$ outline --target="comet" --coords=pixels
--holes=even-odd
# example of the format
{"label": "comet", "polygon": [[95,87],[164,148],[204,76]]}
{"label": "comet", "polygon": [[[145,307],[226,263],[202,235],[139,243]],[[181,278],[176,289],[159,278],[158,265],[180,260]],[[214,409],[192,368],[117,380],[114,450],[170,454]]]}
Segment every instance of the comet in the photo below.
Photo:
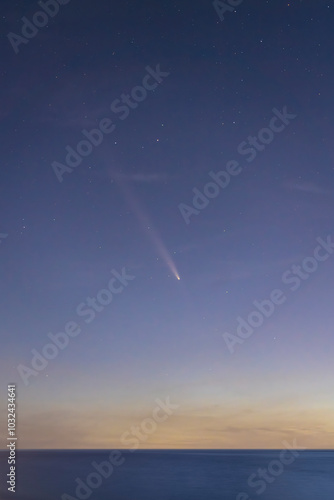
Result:
{"label": "comet", "polygon": [[147,236],[150,239],[159,255],[176,279],[180,281],[181,279],[175,264],[159,234],[152,224],[149,217],[126,183],[117,175],[113,175],[123,193],[126,200]]}
{"label": "comet", "polygon": [[[170,270],[172,274],[176,277],[177,280],[180,280],[180,277],[174,262],[173,261],[167,249],[163,243],[159,235],[156,230],[152,228],[151,230],[150,228],[149,236],[155,247],[156,247],[157,251],[166,265]],[[148,226],[151,227],[153,226]]]}

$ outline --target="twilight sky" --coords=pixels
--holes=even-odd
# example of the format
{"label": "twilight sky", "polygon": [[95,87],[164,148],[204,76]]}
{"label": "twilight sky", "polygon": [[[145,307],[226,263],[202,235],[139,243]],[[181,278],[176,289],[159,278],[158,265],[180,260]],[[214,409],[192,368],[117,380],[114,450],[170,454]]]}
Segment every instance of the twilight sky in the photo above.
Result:
{"label": "twilight sky", "polygon": [[[4,1],[1,22],[1,102],[2,142],[0,247],[1,289],[1,398],[0,405],[2,448],[6,435],[6,384],[17,383],[18,448],[125,448],[124,435],[151,417],[158,399],[178,407],[139,443],[140,448],[282,448],[284,438],[307,448],[334,448],[333,358],[334,340],[333,313],[334,243],[333,50],[334,6],[328,1],[243,0],[233,11],[217,12],[210,0],[120,2],[65,0],[48,7],[54,13],[46,27],[34,28],[28,22],[44,23],[43,9],[35,0]],[[57,341],[62,347],[44,347]]]}

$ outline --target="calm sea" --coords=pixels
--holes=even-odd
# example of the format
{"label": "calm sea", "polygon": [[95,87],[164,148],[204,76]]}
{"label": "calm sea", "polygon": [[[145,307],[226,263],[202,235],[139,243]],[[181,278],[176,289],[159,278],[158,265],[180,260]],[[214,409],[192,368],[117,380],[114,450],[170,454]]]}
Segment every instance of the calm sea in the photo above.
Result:
{"label": "calm sea", "polygon": [[7,452],[0,452],[0,468],[1,472],[0,499],[31,500],[219,500],[334,500],[334,451],[300,451],[297,457],[288,452],[283,457],[284,465],[280,458],[280,451],[218,451],[214,450],[150,451],[121,452],[121,456],[114,453],[112,457],[122,464],[113,468],[110,462],[110,451],[17,451],[17,485],[15,494],[8,492],[5,477],[8,471]]}

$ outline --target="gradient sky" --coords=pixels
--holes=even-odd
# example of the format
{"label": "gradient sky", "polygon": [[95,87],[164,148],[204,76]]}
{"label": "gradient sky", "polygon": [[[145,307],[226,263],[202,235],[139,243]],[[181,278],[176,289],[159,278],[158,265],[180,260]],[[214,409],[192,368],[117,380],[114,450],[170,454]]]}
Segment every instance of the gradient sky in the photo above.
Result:
{"label": "gradient sky", "polygon": [[[141,448],[281,448],[284,438],[307,448],[334,448],[333,355],[334,343],[333,306],[334,253],[293,293],[281,275],[313,254],[319,238],[334,237],[333,96],[334,6],[328,1],[244,1],[221,21],[210,0],[89,2],[74,0],[60,7],[58,14],[15,54],[6,34],[21,32],[23,15],[30,19],[40,8],[36,1],[4,1],[2,11],[1,94],[2,143],[0,249],[1,285],[1,428],[2,448],[6,437],[6,384],[17,383],[19,448],[123,448],[119,436],[152,415],[157,398],[179,405],[176,411],[141,444]],[[52,161],[64,162],[66,145],[74,147],[83,137],[80,130],[96,128],[103,118],[111,118],[117,128],[60,183],[52,169]],[[248,317],[255,300],[265,300],[279,287],[287,299],[233,354],[228,349],[222,333],[236,334],[237,316]],[[32,348],[40,351],[49,340],[47,334],[61,332],[68,321],[77,321],[82,332],[25,387],[16,366],[30,366]],[[244,170],[186,225],[178,205],[191,204],[195,187],[203,192],[211,171],[220,172],[230,160],[237,160]],[[88,324],[75,313],[78,305],[107,286],[113,271],[124,269],[135,278]],[[274,109],[284,110],[297,115],[251,163],[237,151],[240,143],[269,125]],[[170,74],[123,120],[109,109],[112,102],[142,83],[148,67],[157,68]]]}

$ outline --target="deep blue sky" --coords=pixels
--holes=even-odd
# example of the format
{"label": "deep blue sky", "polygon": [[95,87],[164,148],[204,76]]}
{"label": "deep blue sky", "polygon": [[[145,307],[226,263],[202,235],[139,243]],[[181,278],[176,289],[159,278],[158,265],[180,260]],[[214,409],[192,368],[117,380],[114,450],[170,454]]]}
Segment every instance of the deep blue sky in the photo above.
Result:
{"label": "deep blue sky", "polygon": [[[330,254],[294,292],[281,276],[314,254],[319,236],[325,241],[333,232],[333,35],[334,8],[329,1],[244,1],[221,21],[210,0],[119,2],[70,0],[28,43],[19,45],[17,55],[7,37],[9,32],[21,34],[23,15],[30,19],[41,9],[36,1],[3,2],[1,32],[1,132],[2,142],[0,249],[1,283],[1,381],[19,384],[21,447],[120,447],[119,436],[133,424],[150,415],[156,398],[170,397],[179,407],[175,415],[145,443],[145,447],[279,447],[283,438],[296,435],[307,447],[334,447],[332,286],[334,255]],[[238,317],[247,318],[255,300],[264,300],[278,287],[286,296],[285,302],[231,354],[222,335],[226,332],[236,335]],[[64,163],[67,145],[74,147],[84,138],[81,131],[95,129],[104,118],[112,119],[115,129],[60,183],[51,165],[55,161]],[[29,378],[26,386],[18,372],[18,364],[31,368],[32,348],[40,352],[49,341],[47,334],[61,332],[68,321],[76,321],[82,330],[47,367]],[[243,170],[186,225],[179,204],[191,206],[195,187],[201,192],[211,179],[208,172],[225,170],[228,161],[236,160]],[[135,278],[88,324],[75,312],[78,305],[107,287],[112,270],[123,270]],[[239,145],[271,123],[275,110],[284,111],[297,116],[250,162],[238,150]],[[109,106],[123,94],[129,94],[157,64],[167,75],[123,121]],[[94,411],[101,410],[99,431],[94,424]]]}

